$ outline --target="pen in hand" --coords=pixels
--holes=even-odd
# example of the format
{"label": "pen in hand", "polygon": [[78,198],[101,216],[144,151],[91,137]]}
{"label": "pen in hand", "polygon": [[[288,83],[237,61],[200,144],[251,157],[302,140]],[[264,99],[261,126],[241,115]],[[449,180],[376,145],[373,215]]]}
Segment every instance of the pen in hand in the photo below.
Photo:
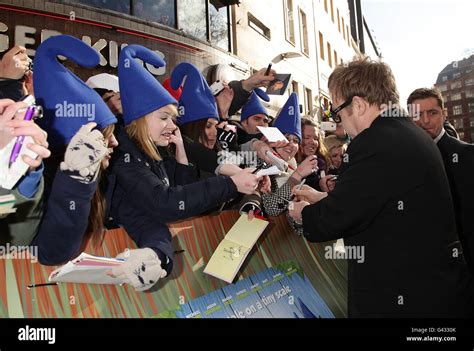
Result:
{"label": "pen in hand", "polygon": [[[306,177],[305,180],[304,178],[298,186],[297,185],[297,190],[301,190],[306,181]],[[292,200],[290,201],[293,201],[295,197],[295,194],[293,194],[290,199]]]}
{"label": "pen in hand", "polygon": [[268,76],[270,74],[271,66],[272,68],[272,64],[271,62],[268,66],[268,67],[265,73],[265,76]]}

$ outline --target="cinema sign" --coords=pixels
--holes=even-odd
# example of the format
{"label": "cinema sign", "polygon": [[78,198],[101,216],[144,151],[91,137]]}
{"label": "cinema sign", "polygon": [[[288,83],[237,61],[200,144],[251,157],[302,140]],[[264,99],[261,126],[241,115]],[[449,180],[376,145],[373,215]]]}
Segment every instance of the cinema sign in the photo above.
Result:
{"label": "cinema sign", "polygon": [[[31,27],[31,26],[19,25],[14,26],[13,31],[14,43],[10,46],[9,34],[8,36],[9,28],[5,23],[0,22],[0,52],[6,51],[14,45],[20,45],[28,48],[27,52],[30,57],[34,57],[36,50],[32,48],[39,46],[35,37],[38,31],[37,28]],[[95,49],[99,53],[100,59],[100,66],[107,67],[116,68],[118,64],[119,48],[121,49],[129,44],[124,43],[120,44],[113,40],[106,41],[108,40],[101,38],[97,40],[93,41],[91,37],[84,34],[80,39]],[[44,41],[50,37],[63,34],[57,30],[45,29],[39,29],[40,39],[40,43]],[[154,75],[161,75],[165,74],[166,68],[164,67],[157,68],[147,63],[144,66]],[[161,58],[165,58],[164,53],[159,50],[154,50]]]}

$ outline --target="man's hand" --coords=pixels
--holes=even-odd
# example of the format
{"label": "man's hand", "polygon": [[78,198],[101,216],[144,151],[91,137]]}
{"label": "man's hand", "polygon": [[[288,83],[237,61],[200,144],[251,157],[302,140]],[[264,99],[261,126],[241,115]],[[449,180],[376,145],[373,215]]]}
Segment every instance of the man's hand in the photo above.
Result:
{"label": "man's hand", "polygon": [[271,70],[269,74],[270,75],[265,75],[267,68],[263,68],[245,80],[242,81],[242,86],[245,91],[250,92],[254,89],[259,87],[268,86],[269,83],[275,79],[274,75],[276,74],[276,70]]}
{"label": "man's hand", "polygon": [[16,79],[15,80],[22,78],[29,69],[31,59],[27,56],[26,52],[26,48],[22,46],[15,46],[6,53],[4,55],[0,63],[0,78]]}
{"label": "man's hand", "polygon": [[310,205],[310,203],[306,201],[296,201],[298,202],[291,201],[288,207],[289,212],[289,216],[294,219],[296,223],[301,225],[303,223],[302,220],[302,211],[306,206]]}
{"label": "man's hand", "polygon": [[299,191],[296,186],[292,190],[293,194],[295,194],[298,201],[302,201],[307,202],[311,204],[313,204],[320,201],[329,195],[325,192],[320,192],[307,185],[303,185],[303,187]]}
{"label": "man's hand", "polygon": [[320,179],[319,184],[321,188],[324,192],[329,192],[335,189],[336,183],[332,178],[336,177],[333,175],[326,175]]}

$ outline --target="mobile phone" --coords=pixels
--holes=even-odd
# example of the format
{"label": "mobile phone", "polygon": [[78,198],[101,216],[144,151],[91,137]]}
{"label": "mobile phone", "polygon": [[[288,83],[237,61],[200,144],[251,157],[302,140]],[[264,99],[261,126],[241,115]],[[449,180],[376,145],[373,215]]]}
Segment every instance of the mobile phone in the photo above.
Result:
{"label": "mobile phone", "polygon": [[210,87],[211,92],[213,96],[215,96],[219,94],[224,88],[224,87],[223,83],[218,80],[217,81],[213,83]]}

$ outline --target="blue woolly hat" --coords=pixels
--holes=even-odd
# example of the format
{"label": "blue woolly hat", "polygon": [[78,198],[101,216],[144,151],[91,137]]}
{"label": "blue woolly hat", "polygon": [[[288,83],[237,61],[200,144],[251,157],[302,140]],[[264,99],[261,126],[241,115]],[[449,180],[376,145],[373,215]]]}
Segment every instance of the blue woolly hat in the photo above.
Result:
{"label": "blue woolly hat", "polygon": [[57,55],[62,55],[84,67],[93,67],[98,65],[100,61],[97,51],[82,41],[74,37],[66,35],[59,35],[47,39],[38,47],[34,60],[35,71],[33,83],[37,103],[43,107],[44,118],[38,120],[38,124],[48,133],[48,142],[52,148],[66,146],[81,126],[94,121],[100,129],[117,122],[116,118],[98,94],[58,61]]}
{"label": "blue woolly hat", "polygon": [[297,94],[293,92],[289,97],[287,101],[280,111],[275,121],[272,126],[278,128],[283,134],[287,133],[292,134],[298,137],[301,143],[302,136],[301,129],[301,118],[299,110],[299,106]]}
{"label": "blue woolly hat", "polygon": [[165,61],[154,52],[145,47],[138,45],[129,45],[122,49],[120,54],[118,72],[122,106],[125,125],[129,124],[133,121],[164,106],[171,104],[177,104],[177,102],[150,72],[147,71],[135,58],[140,59],[157,67],[163,67],[166,65]]}
{"label": "blue woolly hat", "polygon": [[182,94],[179,100],[179,108],[180,116],[177,121],[181,125],[204,119],[213,118],[219,120],[219,116],[215,100],[206,81],[198,69],[194,65],[184,62],[177,65],[174,69],[171,75],[171,87],[174,89],[178,89],[182,84],[184,79],[184,84]]}
{"label": "blue woolly hat", "polygon": [[[261,93],[265,94],[268,99],[268,95],[260,89],[255,89],[247,103],[242,107],[240,120],[243,121],[254,115],[261,114],[268,116],[268,114],[265,108],[260,101]],[[266,100],[263,101],[267,101],[270,99]]]}

